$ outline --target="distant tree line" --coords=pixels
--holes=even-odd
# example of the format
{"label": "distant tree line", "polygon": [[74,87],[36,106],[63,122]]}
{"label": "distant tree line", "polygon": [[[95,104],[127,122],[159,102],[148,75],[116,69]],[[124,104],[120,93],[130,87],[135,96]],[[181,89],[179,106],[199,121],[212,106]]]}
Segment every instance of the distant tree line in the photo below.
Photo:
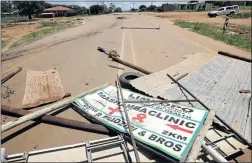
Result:
{"label": "distant tree line", "polygon": [[[60,6],[58,5],[51,4],[44,1],[1,1],[1,13],[9,13],[19,11],[17,12],[21,15],[26,15],[31,20],[33,15],[34,16],[38,16],[40,14],[47,8],[58,6]],[[88,7],[90,8],[83,7],[76,5],[60,5],[66,7],[71,9],[67,12],[67,16],[71,16],[89,14],[93,15],[94,14],[106,14],[114,12],[122,12],[122,10],[120,7],[116,7],[115,4],[112,3],[111,2],[109,6],[105,5],[95,5]]]}
{"label": "distant tree line", "polygon": [[[159,11],[159,8],[162,8],[160,7],[155,6],[157,5],[151,5],[147,7],[146,5],[141,5],[139,6],[139,10],[140,12],[149,11],[150,12]],[[131,9],[132,13],[133,12],[137,11],[137,9]]]}

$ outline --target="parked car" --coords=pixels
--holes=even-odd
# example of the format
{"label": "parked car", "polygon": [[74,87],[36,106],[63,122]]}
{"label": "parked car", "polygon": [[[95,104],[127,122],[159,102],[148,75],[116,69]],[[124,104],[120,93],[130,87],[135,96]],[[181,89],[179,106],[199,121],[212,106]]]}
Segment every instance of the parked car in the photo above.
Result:
{"label": "parked car", "polygon": [[236,14],[239,13],[239,7],[238,5],[234,5],[232,6],[228,6],[219,8],[217,11],[212,11],[208,13],[208,16],[211,17],[215,17],[221,15],[226,15],[228,16],[232,14]]}

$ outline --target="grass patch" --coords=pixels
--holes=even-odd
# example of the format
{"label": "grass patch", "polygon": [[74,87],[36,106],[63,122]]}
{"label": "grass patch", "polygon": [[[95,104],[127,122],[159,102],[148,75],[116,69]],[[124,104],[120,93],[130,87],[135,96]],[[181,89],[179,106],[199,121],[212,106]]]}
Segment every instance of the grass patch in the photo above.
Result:
{"label": "grass patch", "polygon": [[231,18],[238,19],[243,19],[250,18],[252,14],[251,12],[246,12],[248,13],[241,13],[230,15]]}
{"label": "grass patch", "polygon": [[70,27],[72,22],[72,21],[59,22],[53,21],[42,21],[44,22],[40,22],[40,24],[39,28],[44,28],[49,27],[61,29],[63,28]]}
{"label": "grass patch", "polygon": [[183,28],[188,28],[192,30],[194,32],[196,32],[202,35],[210,37],[216,40],[222,41],[228,44],[233,45],[246,50],[251,51],[251,31],[250,27],[242,26],[231,26],[233,27],[227,30],[230,31],[234,30],[234,34],[223,34],[222,32],[222,28],[217,26],[212,25],[205,23],[193,22],[179,21],[175,21],[175,25],[177,25]]}
{"label": "grass patch", "polygon": [[9,23],[8,22],[7,27],[11,27],[18,26],[20,24],[14,23]]}
{"label": "grass patch", "polygon": [[55,27],[59,25],[60,23],[48,21],[44,21],[46,22],[40,22],[40,24],[39,28],[50,27]]}
{"label": "grass patch", "polygon": [[11,48],[13,48],[19,45],[20,45],[20,41],[15,41],[17,42],[12,43],[10,47]]}
{"label": "grass patch", "polygon": [[1,43],[1,49],[2,49],[8,44],[6,42],[2,40]]}
{"label": "grass patch", "polygon": [[6,24],[1,24],[1,28],[4,28],[17,26],[20,24],[14,23],[6,23],[8,24],[4,23]]}
{"label": "grass patch", "polygon": [[69,23],[47,22],[41,22],[38,30],[34,32],[32,32],[24,36],[19,40],[13,43],[10,47],[11,48],[15,48],[17,46],[22,44],[22,43],[34,41],[36,39],[42,38],[42,37],[55,32],[72,26],[69,21]]}
{"label": "grass patch", "polygon": [[240,10],[252,10],[252,6],[239,6]]}
{"label": "grass patch", "polygon": [[19,40],[13,43],[10,47],[11,48],[13,48],[25,42],[29,42],[34,40],[37,39],[38,39],[44,36],[57,31],[56,28],[49,27],[47,28],[43,28],[37,31],[33,32],[30,33],[24,36]]}
{"label": "grass patch", "polygon": [[26,41],[30,41],[43,36],[47,35],[47,34],[55,32],[57,30],[54,28],[50,28],[50,27],[48,28],[44,28],[34,32],[32,32],[24,36],[23,39]]}

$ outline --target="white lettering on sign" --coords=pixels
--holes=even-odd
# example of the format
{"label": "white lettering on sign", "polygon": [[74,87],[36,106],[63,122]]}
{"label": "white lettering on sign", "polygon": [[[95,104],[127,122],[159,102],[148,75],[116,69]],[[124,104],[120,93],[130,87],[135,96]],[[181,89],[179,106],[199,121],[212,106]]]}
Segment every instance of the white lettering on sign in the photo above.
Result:
{"label": "white lettering on sign", "polygon": [[[128,103],[125,108],[128,112],[134,137],[137,140],[161,151],[179,160],[181,160],[188,151],[192,141],[194,140],[207,114],[206,109],[199,109],[172,103],[167,103],[161,104],[153,103],[143,104],[145,103],[132,104]],[[75,100],[75,102],[82,111],[103,123],[107,126],[115,129],[123,133],[128,133],[129,126],[126,122],[126,119],[123,107],[121,105],[121,100],[116,96],[118,95],[117,88],[113,86],[109,86]],[[123,93],[126,100],[155,100],[155,99],[123,89]]]}

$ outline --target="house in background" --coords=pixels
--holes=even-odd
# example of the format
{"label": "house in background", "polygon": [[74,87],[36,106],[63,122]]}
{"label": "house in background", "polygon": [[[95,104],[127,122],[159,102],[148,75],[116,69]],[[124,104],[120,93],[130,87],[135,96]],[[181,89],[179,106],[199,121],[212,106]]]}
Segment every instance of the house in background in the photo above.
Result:
{"label": "house in background", "polygon": [[204,3],[200,2],[188,2],[190,3],[176,4],[162,4],[163,11],[171,11],[180,10],[184,10],[188,11],[186,10],[196,11],[205,10],[206,6],[207,5],[203,2]]}
{"label": "house in background", "polygon": [[67,15],[67,11],[70,10],[69,8],[61,6],[55,6],[57,7],[48,8],[43,11],[45,12],[41,14],[41,16],[46,15],[52,15],[54,18],[54,16],[58,17],[65,16]]}

